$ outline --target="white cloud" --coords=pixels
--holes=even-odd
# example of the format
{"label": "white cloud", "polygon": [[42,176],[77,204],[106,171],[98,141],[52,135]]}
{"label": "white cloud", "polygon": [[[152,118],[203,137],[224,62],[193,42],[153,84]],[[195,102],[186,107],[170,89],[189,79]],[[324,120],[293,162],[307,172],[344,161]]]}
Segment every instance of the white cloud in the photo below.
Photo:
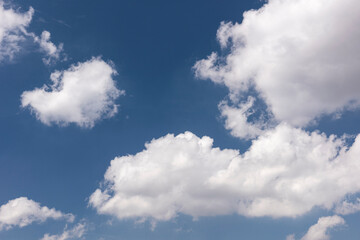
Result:
{"label": "white cloud", "polygon": [[58,235],[53,235],[45,234],[41,240],[60,240],[77,239],[77,240],[83,237],[86,231],[86,224],[84,223],[78,223],[78,224],[73,227],[74,228],[68,229],[66,226],[62,234]]}
{"label": "white cloud", "polygon": [[25,197],[21,197],[11,200],[5,204],[0,207],[0,230],[7,230],[15,226],[22,227],[32,224],[34,222],[43,222],[49,219],[64,219],[70,222],[74,221],[74,216],[71,214],[65,214],[52,208],[50,209],[45,206],[41,207],[40,204],[32,200],[30,200]]}
{"label": "white cloud", "polygon": [[106,172],[104,188],[96,190],[91,196],[89,202],[101,214],[114,215],[120,219],[131,218],[158,220],[168,220],[175,217],[180,213],[195,217],[220,215],[236,213],[242,215],[256,217],[266,216],[277,217],[296,217],[309,211],[315,206],[330,209],[347,195],[360,191],[360,183],[359,179],[360,163],[358,157],[360,153],[360,135],[348,150],[342,139],[314,132],[310,133],[282,124],[273,129],[265,131],[244,154],[240,154],[237,150],[213,148],[213,139],[206,137],[200,138],[189,132],[175,136],[170,134],[146,144],[146,149],[137,154],[115,158]]}
{"label": "white cloud", "polygon": [[266,128],[268,128],[267,124],[265,120],[249,121],[248,119],[253,113],[252,108],[254,104],[255,98],[250,96],[247,101],[238,105],[237,107],[233,107],[229,106],[227,102],[220,102],[219,108],[221,112],[221,116],[225,119],[225,129],[231,130],[231,134],[236,137],[244,139],[250,139],[255,138],[263,133]]}
{"label": "white cloud", "polygon": [[360,211],[360,198],[357,198],[355,202],[351,202],[347,201],[346,200],[336,206],[335,211],[337,214],[346,215],[352,214]]}
{"label": "white cloud", "polygon": [[11,8],[5,8],[3,1],[0,1],[0,62],[6,59],[12,60],[15,54],[19,52],[21,48],[18,44],[25,39],[26,27],[30,24],[34,11],[31,7],[27,12],[23,13],[17,11]]}
{"label": "white cloud", "polygon": [[50,41],[50,32],[46,31],[43,31],[40,37],[34,33],[26,31],[33,18],[34,10],[31,6],[28,12],[22,13],[12,8],[11,4],[7,4],[7,7],[4,6],[4,2],[0,0],[0,62],[4,60],[11,60],[14,58],[15,54],[19,52],[22,48],[20,43],[28,38],[34,39],[32,40],[39,45],[41,51],[47,56],[43,58],[43,62],[48,65],[60,59],[63,48],[63,44],[56,45]]}
{"label": "white cloud", "polygon": [[48,56],[43,58],[43,62],[48,65],[55,61],[59,60],[61,56],[61,54],[63,50],[63,44],[60,44],[57,46],[53,43],[50,41],[50,32],[46,31],[43,31],[41,35],[41,37],[35,36],[37,35],[32,34],[35,42],[38,43],[43,52]]}
{"label": "white cloud", "polygon": [[330,236],[328,235],[328,231],[333,228],[338,226],[345,225],[345,220],[339,216],[334,215],[336,216],[332,216],[319,218],[318,222],[315,225],[311,226],[305,236],[300,239],[303,240],[326,240],[330,239]]}
{"label": "white cloud", "polygon": [[222,48],[228,47],[231,52],[223,57],[213,52],[208,58],[197,62],[194,67],[196,72],[196,76],[200,78],[208,78],[217,83],[224,84],[230,89],[231,99],[235,102],[247,95],[249,89],[255,89],[266,103],[276,119],[297,126],[304,126],[321,115],[333,113],[349,107],[358,107],[360,102],[360,83],[359,79],[360,71],[360,27],[360,2],[356,0],[337,1],[333,0],[270,0],[260,9],[245,12],[242,23],[222,23],[217,33],[217,37]]}
{"label": "white cloud", "polygon": [[117,113],[117,106],[114,101],[125,92],[116,89],[116,84],[112,77],[117,73],[112,65],[103,61],[99,58],[93,58],[86,62],[73,65],[67,70],[61,71],[57,71],[51,74],[52,85],[49,87],[45,85],[41,88],[37,88],[31,91],[25,91],[21,97],[22,107],[29,107],[36,115],[39,120],[48,126],[54,123],[60,125],[66,125],[70,123],[74,123],[83,127],[93,127],[95,123],[103,118],[110,117]]}
{"label": "white cloud", "polygon": [[293,234],[289,235],[286,237],[286,240],[295,240],[295,235]]}

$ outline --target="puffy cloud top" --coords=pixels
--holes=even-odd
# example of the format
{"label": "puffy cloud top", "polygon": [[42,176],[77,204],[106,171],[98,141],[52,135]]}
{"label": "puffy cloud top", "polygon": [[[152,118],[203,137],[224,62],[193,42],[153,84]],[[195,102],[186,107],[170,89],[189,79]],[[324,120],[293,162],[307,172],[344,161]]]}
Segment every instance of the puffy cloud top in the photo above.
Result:
{"label": "puffy cloud top", "polygon": [[283,124],[274,129],[264,132],[258,139],[254,140],[249,150],[242,154],[235,150],[214,148],[212,139],[208,137],[200,138],[189,132],[175,136],[170,134],[146,144],[146,149],[137,154],[115,158],[106,172],[104,189],[98,189],[91,195],[89,203],[101,214],[116,215],[119,219],[130,218],[148,218],[156,220],[168,220],[180,213],[195,217],[219,215],[236,213],[247,216],[296,217],[309,211],[316,206],[331,209],[347,195],[360,191],[359,170],[360,138],[359,136],[349,150],[343,140],[332,136],[328,137],[316,132],[309,133]]}
{"label": "puffy cloud top", "polygon": [[35,113],[37,118],[45,124],[49,125],[53,123],[60,125],[66,125],[70,123],[74,123],[83,127],[93,127],[95,123],[105,117],[110,117],[117,113],[117,107],[115,100],[124,92],[117,89],[116,84],[112,77],[117,73],[112,65],[103,61],[99,58],[93,58],[86,62],[73,65],[67,70],[61,71],[57,71],[51,74],[52,85],[34,89],[31,91],[26,91],[22,94],[21,101],[23,107],[29,107]]}
{"label": "puffy cloud top", "polygon": [[50,209],[45,206],[41,207],[39,203],[36,202],[25,197],[19,197],[21,198],[14,199],[5,204],[0,207],[0,230],[9,229],[15,226],[22,227],[29,225],[34,222],[43,222],[49,219],[65,219],[70,222],[74,221],[74,216],[71,214],[65,214],[61,212],[54,209],[54,208]]}
{"label": "puffy cloud top", "polygon": [[333,228],[337,226],[340,226],[345,224],[345,220],[341,217],[336,215],[334,216],[324,217],[320,218],[316,224],[310,227],[308,231],[305,236],[300,239],[303,240],[326,240],[330,239],[330,236],[328,235],[328,231]]}
{"label": "puffy cloud top", "polygon": [[329,114],[350,107],[358,107],[360,98],[360,83],[359,79],[360,71],[360,27],[360,3],[356,0],[339,1],[335,0],[270,0],[260,9],[245,12],[242,23],[222,23],[217,33],[217,37],[221,47],[230,49],[230,53],[222,57],[213,52],[207,59],[199,61],[195,64],[196,75],[201,78],[208,78],[217,83],[225,84],[229,88],[232,100],[236,101],[246,95],[249,88],[254,87],[267,104],[271,112],[278,121],[284,121],[295,126],[304,126],[323,114]]}

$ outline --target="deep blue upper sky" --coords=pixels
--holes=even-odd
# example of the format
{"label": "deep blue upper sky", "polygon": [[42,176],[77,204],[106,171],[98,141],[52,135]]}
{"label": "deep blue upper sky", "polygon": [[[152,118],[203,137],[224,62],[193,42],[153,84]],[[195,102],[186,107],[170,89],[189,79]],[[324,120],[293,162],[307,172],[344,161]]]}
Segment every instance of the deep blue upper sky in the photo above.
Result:
{"label": "deep blue upper sky", "polygon": [[[290,233],[303,234],[321,216],[332,215],[323,210],[316,210],[297,219],[248,218],[234,215],[202,218],[194,222],[191,217],[181,215],[175,220],[158,224],[154,231],[150,230],[148,223],[136,224],[132,221],[119,221],[112,217],[97,215],[95,210],[87,206],[88,198],[99,185],[110,162],[114,157],[137,153],[144,149],[144,144],[154,138],[158,138],[169,133],[178,134],[188,130],[199,136],[207,135],[213,138],[215,147],[246,150],[251,142],[234,138],[224,127],[217,105],[229,93],[225,87],[195,78],[192,67],[196,61],[205,57],[212,51],[221,51],[216,40],[216,32],[221,21],[241,22],[243,11],[260,8],[264,3],[257,0],[241,1],[237,0],[157,1],[136,0],[112,1],[54,0],[50,1],[28,0],[17,0],[12,2],[24,12],[31,6],[36,10],[29,30],[37,34],[45,30],[51,32],[51,40],[55,43],[64,43],[64,50],[68,56],[68,60],[44,67],[39,51],[30,47],[18,54],[13,62],[0,64],[0,190],[0,205],[21,196],[25,196],[46,206],[53,207],[67,213],[73,213],[80,219],[85,218],[91,225],[85,239],[139,239],[247,239],[284,239]],[[115,78],[118,87],[127,93],[116,101],[120,105],[119,112],[115,117],[103,120],[90,129],[70,125],[66,127],[47,126],[38,121],[28,109],[21,108],[20,96],[22,92],[50,83],[50,72],[67,69],[73,63],[86,61],[93,56],[101,56],[105,61],[112,60],[119,74]],[[43,223],[0,232],[0,240],[40,239],[46,231],[55,234],[61,232],[65,223],[51,220]],[[317,129],[328,134],[358,133],[360,116],[357,112],[348,112],[340,119],[323,118],[317,126],[309,126],[310,130]],[[346,218],[347,224],[344,231],[337,231],[332,234],[333,239],[357,239],[360,235],[358,228],[359,215],[352,215]]]}

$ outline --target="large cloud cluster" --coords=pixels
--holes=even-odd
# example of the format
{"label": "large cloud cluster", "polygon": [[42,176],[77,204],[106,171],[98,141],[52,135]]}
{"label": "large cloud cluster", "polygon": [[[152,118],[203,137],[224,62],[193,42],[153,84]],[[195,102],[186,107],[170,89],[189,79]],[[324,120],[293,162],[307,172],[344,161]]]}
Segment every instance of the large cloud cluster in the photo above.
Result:
{"label": "large cloud cluster", "polygon": [[[302,129],[323,115],[359,107],[360,103],[360,44],[360,3],[355,0],[270,0],[260,9],[245,12],[242,23],[222,23],[216,35],[222,48],[228,48],[224,56],[213,52],[207,59],[199,60],[194,67],[196,76],[229,87],[229,99],[219,104],[221,115],[225,120],[225,128],[238,138],[253,139],[250,148],[243,153],[235,149],[222,149],[214,147],[211,137],[199,137],[189,131],[178,135],[169,134],[146,144],[144,150],[134,155],[120,156],[113,159],[104,176],[104,183],[89,197],[89,204],[101,214],[113,215],[120,219],[150,219],[156,222],[169,220],[182,213],[194,217],[236,214],[252,217],[298,217],[317,207],[334,211],[338,214],[350,214],[360,210],[360,199],[349,203],[360,191],[360,134],[349,145],[349,138],[323,134],[317,131],[309,132]],[[88,61],[75,64],[66,70],[52,72],[51,85],[24,92],[21,97],[22,107],[30,109],[41,122],[47,125],[56,124],[64,126],[72,123],[82,127],[92,127],[101,119],[113,116],[117,111],[116,99],[125,92],[118,89],[113,78],[116,73],[114,66],[97,57]],[[30,35],[48,57],[43,59],[46,64],[61,59],[62,45],[57,46],[50,41],[50,32],[44,31],[40,37],[26,31],[33,14],[33,8],[24,14],[7,8],[0,2],[0,60],[13,57],[19,50],[19,42]],[[17,198],[0,207],[0,230],[17,226],[21,227],[48,219],[66,219],[72,222],[75,216],[45,207],[27,198]],[[324,240],[329,238],[328,229],[345,224],[345,220],[336,215],[319,219],[318,223],[311,227],[301,240]],[[82,238],[87,228],[83,222],[71,229],[65,228],[63,233],[58,235],[45,234],[43,240],[58,240]],[[291,234],[288,239],[296,239]]]}
{"label": "large cloud cluster", "polygon": [[[231,98],[235,106],[249,94],[248,90],[255,90],[258,97],[264,100],[267,105],[269,111],[277,121],[283,121],[296,126],[305,126],[324,114],[328,114],[359,106],[360,76],[360,28],[356,27],[360,24],[360,5],[358,1],[354,0],[339,1],[335,0],[269,0],[262,8],[245,12],[242,23],[222,23],[217,33],[218,40],[222,48],[228,48],[231,52],[223,56],[213,52],[207,59],[198,61],[194,67],[197,77],[205,79],[211,79],[213,82],[226,85],[229,89]],[[228,115],[229,121],[234,121],[234,115]]]}
{"label": "large cloud cluster", "polygon": [[356,139],[352,146],[348,149],[343,139],[314,132],[310,133],[283,124],[262,134],[245,153],[241,154],[236,150],[212,148],[212,138],[206,137],[200,138],[189,132],[175,136],[170,134],[146,144],[146,149],[138,154],[114,158],[106,173],[104,189],[97,189],[90,198],[90,203],[99,213],[114,215],[120,219],[127,218],[148,218],[158,220],[168,220],[180,213],[190,215],[194,217],[220,215],[236,213],[247,216],[296,217],[309,211],[316,206],[331,209],[347,195],[360,191],[359,171],[360,137]]}

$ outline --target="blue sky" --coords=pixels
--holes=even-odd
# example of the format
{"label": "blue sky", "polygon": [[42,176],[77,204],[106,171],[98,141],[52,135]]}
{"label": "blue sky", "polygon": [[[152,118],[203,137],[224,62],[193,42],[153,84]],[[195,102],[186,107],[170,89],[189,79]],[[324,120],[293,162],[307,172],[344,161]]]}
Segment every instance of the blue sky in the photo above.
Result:
{"label": "blue sky", "polygon": [[126,240],[153,239],[280,239],[295,240],[358,239],[360,235],[359,162],[360,147],[359,130],[360,86],[359,82],[360,56],[359,41],[360,5],[356,0],[339,1],[311,0],[229,1],[71,1],[67,0],[37,1],[3,1],[0,11],[0,183],[0,240],[30,239],[53,240],[78,239],[101,240],[122,239]]}

